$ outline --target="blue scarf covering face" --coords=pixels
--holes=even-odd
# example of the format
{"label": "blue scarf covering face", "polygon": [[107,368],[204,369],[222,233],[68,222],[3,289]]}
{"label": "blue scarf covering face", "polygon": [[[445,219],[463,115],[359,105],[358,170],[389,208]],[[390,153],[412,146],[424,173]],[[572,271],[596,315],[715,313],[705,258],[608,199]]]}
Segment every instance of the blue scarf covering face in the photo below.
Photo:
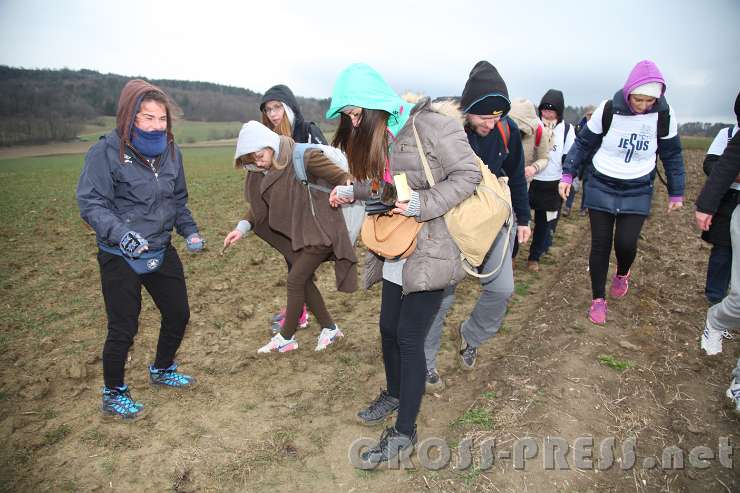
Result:
{"label": "blue scarf covering face", "polygon": [[167,135],[166,131],[152,131],[148,132],[141,130],[137,127],[133,127],[131,144],[144,156],[150,158],[155,158],[163,153],[167,145]]}

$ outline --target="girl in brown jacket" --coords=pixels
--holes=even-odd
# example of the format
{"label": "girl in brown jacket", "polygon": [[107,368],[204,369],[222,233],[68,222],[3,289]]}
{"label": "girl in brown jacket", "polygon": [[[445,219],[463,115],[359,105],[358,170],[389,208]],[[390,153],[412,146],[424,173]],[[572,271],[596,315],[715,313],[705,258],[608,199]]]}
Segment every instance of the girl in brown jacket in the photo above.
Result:
{"label": "girl in brown jacket", "polygon": [[[356,257],[340,210],[330,207],[327,193],[309,188],[296,179],[293,164],[294,141],[289,137],[279,136],[257,121],[249,121],[240,131],[235,158],[235,166],[248,168],[245,184],[245,198],[250,206],[242,221],[224,238],[224,247],[230,246],[251,230],[282,254],[290,267],[287,278],[287,302],[285,322],[281,329],[258,353],[287,352],[298,348],[298,343],[294,336],[304,302],[320,323],[322,328],[315,351],[323,350],[343,335],[328,312],[321,294],[313,281],[314,273],[322,262],[334,260],[337,290],[351,293],[357,288]],[[350,183],[350,175],[331,161],[318,149],[307,149],[303,157],[309,180],[331,187]]]}

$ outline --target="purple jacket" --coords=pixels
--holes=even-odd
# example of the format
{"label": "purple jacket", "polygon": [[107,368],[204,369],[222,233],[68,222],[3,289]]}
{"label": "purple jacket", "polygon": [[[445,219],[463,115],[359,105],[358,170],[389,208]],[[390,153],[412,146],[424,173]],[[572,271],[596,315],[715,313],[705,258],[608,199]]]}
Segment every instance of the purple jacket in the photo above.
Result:
{"label": "purple jacket", "polygon": [[653,82],[657,82],[662,84],[661,96],[665,95],[666,86],[665,79],[655,63],[649,60],[644,60],[637,63],[630,73],[623,87],[623,95],[628,107],[630,107],[628,99],[629,95],[633,90],[642,85]]}

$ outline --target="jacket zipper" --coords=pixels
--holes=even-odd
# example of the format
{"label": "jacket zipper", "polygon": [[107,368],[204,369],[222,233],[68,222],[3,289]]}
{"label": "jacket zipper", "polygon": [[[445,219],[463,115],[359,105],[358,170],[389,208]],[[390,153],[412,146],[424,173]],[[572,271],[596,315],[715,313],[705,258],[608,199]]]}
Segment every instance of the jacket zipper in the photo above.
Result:
{"label": "jacket zipper", "polygon": [[[131,152],[134,159],[141,165],[151,170],[155,178],[155,204],[159,204],[161,201],[158,176],[159,174],[153,163],[145,159],[146,164],[142,163],[140,159],[137,157],[137,153],[131,146],[127,146]],[[160,166],[164,164],[168,156],[169,146],[168,144],[165,150],[159,158]],[[157,211],[160,225],[159,228],[158,233],[164,232],[164,221],[161,217],[161,212],[158,206]]]}

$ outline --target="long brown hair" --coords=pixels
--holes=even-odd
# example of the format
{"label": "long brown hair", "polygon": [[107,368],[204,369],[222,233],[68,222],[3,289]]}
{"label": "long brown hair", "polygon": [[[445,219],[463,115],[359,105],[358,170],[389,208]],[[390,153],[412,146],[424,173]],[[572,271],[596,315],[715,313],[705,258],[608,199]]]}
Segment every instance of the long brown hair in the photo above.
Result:
{"label": "long brown hair", "polygon": [[292,137],[292,130],[288,116],[286,111],[284,110],[282,118],[280,122],[277,126],[273,125],[266,113],[262,110],[261,117],[262,123],[268,128],[279,135],[287,136],[288,137]]}
{"label": "long brown hair", "polygon": [[351,118],[345,114],[341,112],[339,125],[331,145],[344,151],[348,158],[350,174],[357,180],[382,179],[388,156],[387,122],[390,114],[384,110],[363,109],[361,120],[357,128],[352,126]]}

